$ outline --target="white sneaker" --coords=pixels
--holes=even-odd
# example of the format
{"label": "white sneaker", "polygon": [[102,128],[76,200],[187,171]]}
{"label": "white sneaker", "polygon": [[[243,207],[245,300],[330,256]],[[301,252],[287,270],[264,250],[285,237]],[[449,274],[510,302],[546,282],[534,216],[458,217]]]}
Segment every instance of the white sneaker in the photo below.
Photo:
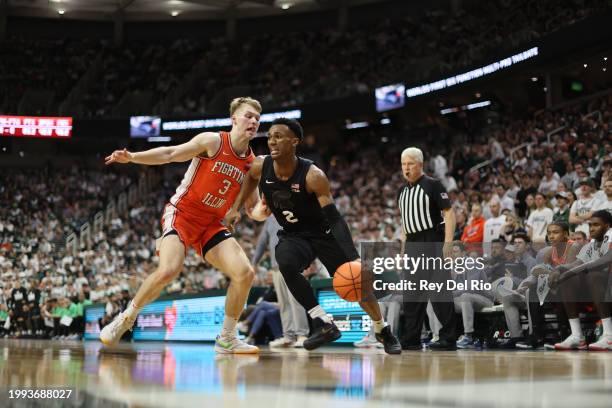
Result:
{"label": "white sneaker", "polygon": [[216,353],[229,354],[252,354],[259,353],[260,349],[256,346],[250,345],[243,341],[235,337],[231,339],[222,339],[221,336],[217,336],[214,349]]}
{"label": "white sneaker", "polygon": [[555,350],[559,350],[563,351],[568,350],[587,350],[587,345],[584,336],[581,337],[570,334],[564,341],[560,343],[556,343],[554,346]]}
{"label": "white sneaker", "polygon": [[293,347],[295,343],[294,341],[287,337],[283,336],[268,343],[271,348],[284,348]]}
{"label": "white sneaker", "polygon": [[588,349],[590,351],[608,351],[612,350],[612,335],[610,335],[602,334],[597,342],[589,344]]}
{"label": "white sneaker", "polygon": [[130,319],[126,313],[123,312],[116,316],[114,320],[103,328],[100,333],[100,339],[103,344],[107,346],[113,346],[117,344],[123,335],[126,331],[131,329],[134,323],[135,319]]}
{"label": "white sneaker", "polygon": [[376,347],[378,341],[374,338],[367,335],[361,340],[353,343],[354,347],[359,348],[363,348]]}
{"label": "white sneaker", "polygon": [[296,341],[294,342],[293,347],[296,348],[303,348],[303,345],[304,341],[309,337],[303,336],[298,336]]}

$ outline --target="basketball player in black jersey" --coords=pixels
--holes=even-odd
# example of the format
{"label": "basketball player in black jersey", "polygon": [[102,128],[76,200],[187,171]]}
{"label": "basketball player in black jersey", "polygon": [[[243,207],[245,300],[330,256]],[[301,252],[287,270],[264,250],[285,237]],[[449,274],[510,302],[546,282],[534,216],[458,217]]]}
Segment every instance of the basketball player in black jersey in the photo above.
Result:
{"label": "basketball player in black jersey", "polygon": [[[268,209],[276,218],[283,229],[279,233],[279,240],[275,254],[279,268],[292,294],[307,311],[313,320],[314,331],[304,342],[304,349],[311,350],[338,339],[342,334],[318,303],[311,286],[301,273],[318,257],[332,275],[341,264],[359,259],[347,224],[337,209],[331,195],[329,181],[323,171],[316,167],[311,161],[297,156],[296,149],[303,137],[303,130],[298,121],[282,118],[273,122],[268,134],[269,156],[256,158],[243,184],[237,199],[225,218],[226,225],[231,229],[240,218],[239,209],[258,185],[264,196]],[[378,303],[373,295],[359,304],[372,318],[377,340],[383,344],[386,352],[390,354],[401,354],[401,345],[382,317]]]}

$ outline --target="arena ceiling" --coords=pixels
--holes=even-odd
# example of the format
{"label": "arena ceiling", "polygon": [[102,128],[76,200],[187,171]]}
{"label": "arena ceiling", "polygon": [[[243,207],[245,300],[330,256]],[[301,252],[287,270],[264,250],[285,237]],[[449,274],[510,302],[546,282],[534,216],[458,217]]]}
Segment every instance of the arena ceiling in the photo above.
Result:
{"label": "arena ceiling", "polygon": [[349,7],[371,3],[389,1],[387,0],[0,0],[0,4],[5,4],[9,16],[99,20],[107,20],[118,15],[123,15],[126,21],[180,19],[223,19],[233,15],[237,18],[267,16],[335,8],[345,5]]}

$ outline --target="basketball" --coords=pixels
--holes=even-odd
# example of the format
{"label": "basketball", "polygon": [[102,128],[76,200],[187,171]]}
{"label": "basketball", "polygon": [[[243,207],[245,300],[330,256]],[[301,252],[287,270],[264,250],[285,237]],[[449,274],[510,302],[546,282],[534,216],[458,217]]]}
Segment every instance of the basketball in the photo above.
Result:
{"label": "basketball", "polygon": [[352,262],[347,262],[341,265],[336,271],[333,278],[333,286],[335,291],[341,298],[350,302],[357,302],[361,300],[362,296],[362,286],[361,263],[357,261],[350,261]]}

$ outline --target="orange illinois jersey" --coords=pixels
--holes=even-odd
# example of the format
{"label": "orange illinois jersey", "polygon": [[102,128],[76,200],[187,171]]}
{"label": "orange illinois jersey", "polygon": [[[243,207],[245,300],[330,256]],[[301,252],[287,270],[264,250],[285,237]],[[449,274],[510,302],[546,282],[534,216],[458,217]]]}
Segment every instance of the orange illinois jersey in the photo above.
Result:
{"label": "orange illinois jersey", "polygon": [[558,254],[557,249],[554,245],[552,246],[551,253],[551,263],[553,267],[566,264],[567,262],[567,257],[570,248],[574,242],[572,240],[568,240],[565,247],[564,253],[561,255]]}
{"label": "orange illinois jersey", "polygon": [[229,132],[220,132],[221,144],[215,156],[209,158],[201,156],[194,157],[181,183],[170,200],[172,205],[194,217],[214,217],[223,218],[235,200],[240,190],[243,181],[255,157],[250,149],[245,157],[241,157],[232,149]]}

